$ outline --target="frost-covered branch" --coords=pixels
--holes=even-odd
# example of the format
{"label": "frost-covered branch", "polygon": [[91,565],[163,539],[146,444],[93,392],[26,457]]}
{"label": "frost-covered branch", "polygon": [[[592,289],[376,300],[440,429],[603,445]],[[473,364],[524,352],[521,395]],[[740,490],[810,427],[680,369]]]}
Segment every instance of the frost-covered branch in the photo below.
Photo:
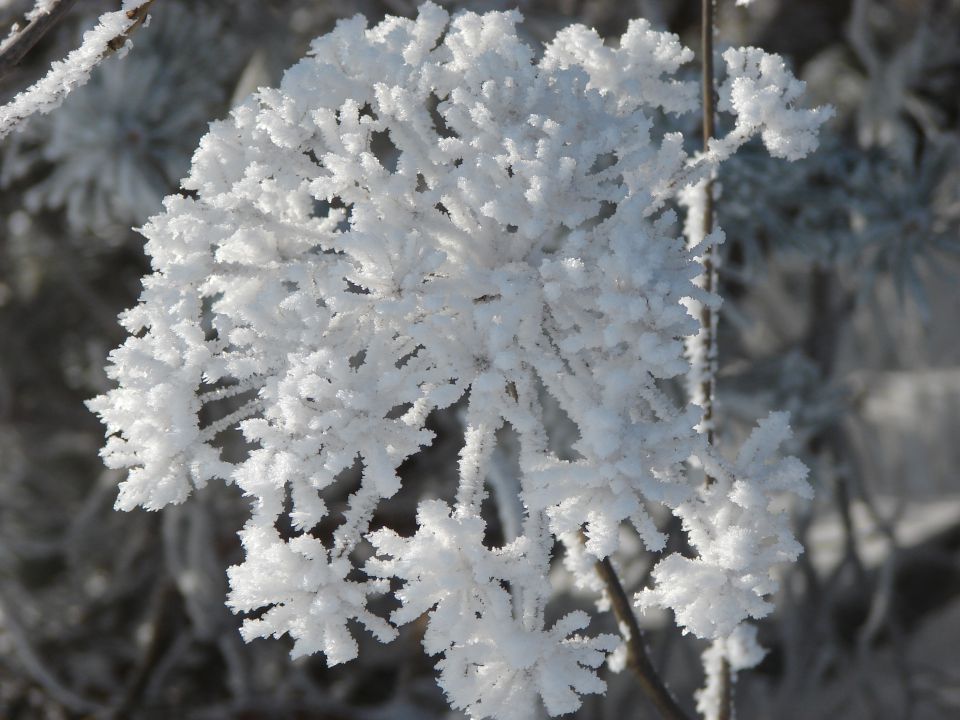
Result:
{"label": "frost-covered branch", "polygon": [[95,27],[84,34],[80,47],[68,54],[64,60],[54,62],[46,75],[29,88],[19,93],[8,103],[0,108],[0,139],[15,130],[29,117],[38,113],[46,114],[60,106],[71,91],[87,83],[94,68],[107,57],[116,52],[125,52],[129,46],[129,37],[146,20],[148,11],[154,0],[125,0],[120,10],[102,15]]}
{"label": "frost-covered branch", "polygon": [[[708,303],[698,303],[701,327],[698,334],[688,339],[687,345],[691,363],[691,373],[687,384],[693,387],[692,399],[703,407],[701,431],[705,433],[708,444],[713,445],[715,441],[714,408],[716,377],[718,366],[718,310]],[[688,244],[691,248],[702,247],[701,263],[703,270],[700,280],[706,292],[711,295],[717,293],[719,256],[716,243],[705,241],[714,232],[715,170],[711,170],[710,176],[687,190],[688,213],[698,213],[700,226],[691,232],[691,226],[698,222],[696,217],[687,218]],[[715,135],[715,77],[714,64],[715,0],[701,0],[701,53],[702,139],[704,151],[708,149]],[[715,701],[706,711],[707,720],[729,720],[733,707],[731,672],[727,658],[720,652],[711,670],[710,678],[716,687],[710,698]],[[708,473],[704,479],[708,485],[716,480]],[[699,198],[689,201],[699,193]]]}
{"label": "frost-covered branch", "polygon": [[22,28],[14,28],[10,35],[0,44],[0,78],[6,76],[23,58],[69,11],[77,0],[41,0],[27,16],[28,24]]}
{"label": "frost-covered branch", "polygon": [[[702,429],[711,445],[714,441],[714,401],[717,358],[717,318],[713,307],[708,303],[699,303],[701,330],[688,342],[692,370],[688,383],[694,387],[693,398],[703,409]],[[703,270],[700,280],[705,291],[710,295],[715,294],[717,279],[717,255],[716,244],[705,240],[713,233],[714,219],[714,169],[703,181],[687,188],[687,196],[700,195],[689,207],[688,212],[694,215],[687,222],[688,245],[693,249],[702,251],[700,258]],[[715,0],[702,0],[701,19],[701,59],[702,135],[704,152],[708,149],[715,135],[714,13]],[[699,227],[691,229],[699,220]],[[708,475],[707,482],[712,482]]]}

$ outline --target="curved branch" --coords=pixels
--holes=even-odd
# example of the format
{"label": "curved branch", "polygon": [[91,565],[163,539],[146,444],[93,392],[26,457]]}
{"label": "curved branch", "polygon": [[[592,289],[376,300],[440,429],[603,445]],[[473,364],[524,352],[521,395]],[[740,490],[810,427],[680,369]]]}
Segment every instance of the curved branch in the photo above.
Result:
{"label": "curved branch", "polygon": [[665,720],[689,720],[687,715],[672,696],[654,667],[644,646],[642,634],[629,600],[609,558],[605,558],[596,562],[595,569],[605,585],[607,594],[610,599],[613,611],[619,623],[627,647],[627,665],[636,675],[642,689]]}

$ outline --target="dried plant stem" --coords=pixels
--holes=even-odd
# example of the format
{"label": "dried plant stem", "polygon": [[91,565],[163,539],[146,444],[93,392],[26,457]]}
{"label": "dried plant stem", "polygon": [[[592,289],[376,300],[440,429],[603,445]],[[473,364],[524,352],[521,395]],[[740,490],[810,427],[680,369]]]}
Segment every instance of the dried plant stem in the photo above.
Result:
{"label": "dried plant stem", "polygon": [[[703,148],[706,152],[715,133],[714,46],[715,14],[715,0],[701,0],[702,109]],[[711,446],[715,442],[714,415],[715,380],[717,361],[717,315],[708,303],[702,303],[700,317],[704,341],[704,363],[700,391],[703,401],[703,420],[708,442]],[[732,716],[732,678],[728,659],[722,658],[720,674],[721,696],[718,720],[729,720]],[[717,291],[717,273],[716,250],[712,244],[705,249],[702,261],[703,265],[704,289],[711,294]],[[714,194],[713,175],[705,182],[702,225],[704,238],[712,233],[714,225]],[[706,483],[711,485],[715,480],[707,474]]]}
{"label": "dried plant stem", "polygon": [[146,19],[151,6],[155,0],[144,0],[144,2],[133,8],[126,13],[127,18],[133,22],[125,32],[109,41],[107,45],[109,52],[115,52],[122,48],[135,31],[144,23]]}
{"label": "dried plant stem", "polygon": [[627,666],[635,673],[644,692],[665,720],[688,720],[688,716],[674,699],[653,666],[646,651],[642,635],[630,602],[609,558],[605,558],[596,562],[595,569],[603,581],[615,615],[619,623],[627,647]]}
{"label": "dried plant stem", "polygon": [[[701,41],[702,69],[703,145],[705,151],[715,133],[714,72],[713,56],[714,0],[702,0],[702,26]],[[700,379],[703,402],[703,421],[709,444],[714,443],[713,408],[715,385],[716,340],[715,334],[716,320],[710,304],[702,303],[700,317],[704,339],[705,361],[702,375]],[[714,205],[713,180],[712,176],[705,182],[702,225],[704,238],[713,231],[714,219]],[[715,249],[711,244],[705,250],[702,258],[704,287],[708,294],[716,291],[716,272]],[[713,478],[707,477],[708,484],[713,482]]]}
{"label": "dried plant stem", "polygon": [[[595,568],[603,582],[626,643],[628,666],[636,675],[643,690],[665,720],[685,720],[687,716],[671,695],[649,659],[633,609],[609,558],[596,561]],[[716,317],[709,305],[705,303],[701,306],[700,317],[704,341],[704,365],[699,390],[703,400],[703,423],[710,445],[714,442],[713,407],[716,348],[715,329]],[[713,59],[713,0],[702,0],[703,18],[702,42],[703,62],[703,143],[705,150],[714,134]],[[722,667],[720,720],[730,720],[731,687],[729,666],[725,658]],[[716,282],[715,250],[711,246],[706,249],[702,258],[705,290],[709,293],[715,292]],[[713,184],[711,176],[704,185],[705,199],[702,222],[703,236],[707,237],[713,230]],[[705,482],[712,483],[714,479],[708,476]]]}

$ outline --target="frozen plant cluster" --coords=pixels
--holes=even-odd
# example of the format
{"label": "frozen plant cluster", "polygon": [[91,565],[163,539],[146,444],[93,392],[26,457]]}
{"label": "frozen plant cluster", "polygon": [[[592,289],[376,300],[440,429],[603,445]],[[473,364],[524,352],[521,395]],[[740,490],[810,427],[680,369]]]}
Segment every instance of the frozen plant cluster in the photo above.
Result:
{"label": "frozen plant cluster", "polygon": [[[279,88],[261,90],[240,104],[202,139],[183,187],[142,230],[154,263],[139,303],[121,318],[131,336],[112,354],[109,372],[117,387],[89,403],[108,427],[103,457],[110,467],[129,470],[116,505],[160,509],[214,479],[236,484],[252,502],[252,515],[240,534],[247,558],[230,571],[229,606],[256,615],[245,622],[244,637],[292,635],[295,655],[321,652],[332,665],[356,657],[353,621],[387,642],[401,625],[428,614],[424,650],[437,657],[440,682],[452,706],[478,718],[531,718],[538,696],[551,716],[574,711],[584,694],[604,691],[596,670],[619,642],[610,635],[582,635],[591,618],[578,611],[547,625],[548,571],[555,537],[581,558],[605,558],[617,550],[620,524],[630,522],[652,551],[666,545],[647,508],[662,503],[682,518],[698,557],[666,556],[653,573],[657,582],[638,602],[671,608],[686,631],[721,641],[749,618],[768,613],[772,566],[800,552],[778,510],[783,491],[806,493],[804,466],[775,456],[788,429],[783,415],[764,420],[734,463],[719,456],[697,431],[701,408],[677,405],[665,384],[688,372],[682,340],[699,329],[681,301],[720,302],[694,285],[701,248],[687,248],[672,207],[681,189],[702,179],[747,140],[759,135],[775,154],[792,157],[809,150],[824,113],[795,108],[797,83],[774,58],[752,50],[728,56],[730,72],[721,90],[735,130],[704,154],[690,155],[680,134],[654,134],[654,118],[697,110],[697,87],[675,77],[692,55],[675,37],[636,19],[614,49],[582,25],[565,28],[539,55],[517,37],[518,12],[456,15],[426,2],[415,20],[389,17],[371,29],[359,15],[313,42],[309,55],[287,71]],[[465,425],[455,502],[423,501],[413,537],[370,527],[377,506],[400,491],[399,465],[431,443],[428,414],[464,402]],[[487,547],[480,509],[499,429],[508,423],[519,439],[521,529],[501,547]],[[550,450],[540,401],[547,392],[580,430],[573,460],[563,460]],[[342,517],[332,517],[323,497],[346,472],[359,465],[362,479]],[[387,619],[372,612],[368,600],[393,588],[400,607]],[[240,460],[222,453],[223,436],[239,433],[248,450]],[[707,488],[687,475],[691,458],[718,479]],[[581,562],[583,584],[594,584],[592,562]]]}

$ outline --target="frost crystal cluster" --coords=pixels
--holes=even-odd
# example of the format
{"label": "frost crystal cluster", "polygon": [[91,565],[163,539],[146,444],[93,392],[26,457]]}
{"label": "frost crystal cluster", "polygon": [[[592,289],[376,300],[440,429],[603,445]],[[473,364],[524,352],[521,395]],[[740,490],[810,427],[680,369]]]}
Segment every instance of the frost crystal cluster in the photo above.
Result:
{"label": "frost crystal cluster", "polygon": [[[780,415],[765,422],[734,464],[716,456],[696,430],[701,408],[677,406],[665,383],[688,372],[682,340],[699,329],[680,300],[718,301],[695,286],[697,249],[688,251],[671,207],[680,189],[699,180],[754,134],[787,156],[810,148],[805,137],[790,145],[784,132],[812,133],[823,117],[793,108],[795,81],[756,51],[732,58],[727,98],[735,130],[704,155],[691,156],[679,134],[655,135],[655,118],[696,110],[697,87],[674,76],[692,56],[675,38],[634,20],[615,50],[582,25],[564,29],[539,55],[517,37],[518,13],[455,16],[427,2],[416,20],[389,18],[370,30],[361,16],[340,23],[287,72],[279,89],[261,89],[202,139],[184,187],[142,230],[154,263],[139,304],[122,317],[131,337],[112,354],[110,372],[118,387],[90,403],[107,425],[106,463],[129,470],[117,506],[161,509],[215,478],[236,484],[253,502],[252,516],[241,533],[247,560],[230,571],[230,607],[259,614],[245,623],[245,637],[292,635],[296,654],[323,652],[330,664],[351,660],[359,651],[349,626],[354,620],[385,642],[403,625],[427,613],[425,650],[438,658],[439,679],[452,705],[477,718],[532,718],[537,695],[552,716],[577,709],[582,694],[604,691],[595,671],[618,642],[613,636],[581,636],[590,616],[578,611],[547,625],[548,571],[555,536],[575,545],[583,529],[588,555],[602,559],[617,550],[619,525],[631,522],[651,550],[663,549],[665,539],[648,514],[650,504],[663,504],[683,518],[699,557],[667,556],[656,570],[657,585],[640,601],[672,608],[685,629],[711,639],[730,634],[742,620],[769,612],[770,567],[800,551],[771,503],[780,490],[805,490],[803,466],[773,457],[788,428]],[[432,442],[426,416],[461,401],[466,406],[456,502],[423,501],[412,537],[369,527],[378,504],[399,492],[398,466]],[[500,428],[509,423],[518,437],[522,530],[501,547],[487,547],[480,507]],[[580,429],[571,461],[550,451],[541,402],[546,392]],[[363,478],[327,543],[317,533],[333,482],[358,464]],[[394,587],[400,606],[387,621],[368,608],[369,597]],[[221,433],[240,430],[246,450],[240,460],[221,453]],[[695,457],[719,480],[704,490],[684,472]],[[360,543],[372,544],[376,556],[357,566]]]}

